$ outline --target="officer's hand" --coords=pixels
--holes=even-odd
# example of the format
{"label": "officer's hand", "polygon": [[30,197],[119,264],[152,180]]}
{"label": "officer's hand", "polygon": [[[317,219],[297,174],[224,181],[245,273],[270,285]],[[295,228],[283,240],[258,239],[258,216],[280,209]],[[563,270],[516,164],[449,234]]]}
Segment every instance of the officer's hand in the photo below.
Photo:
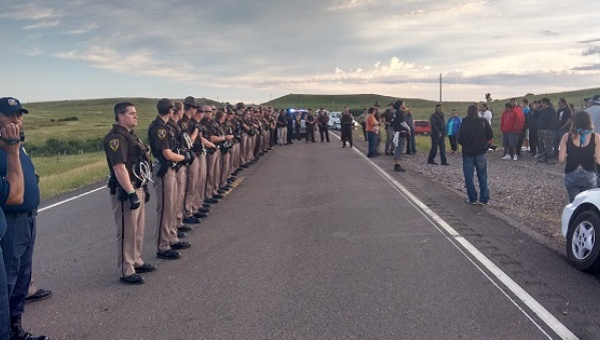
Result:
{"label": "officer's hand", "polygon": [[194,154],[192,154],[194,153],[188,150],[187,153],[189,158],[189,162],[187,163],[188,165],[192,164],[195,158]]}
{"label": "officer's hand", "polygon": [[226,136],[226,140],[230,140],[233,139],[233,135],[226,135],[225,138]]}
{"label": "officer's hand", "polygon": [[5,125],[0,129],[0,148],[8,152],[18,152],[20,145],[19,126],[13,123],[9,123]]}
{"label": "officer's hand", "polygon": [[128,193],[128,197],[130,205],[130,209],[133,210],[137,209],[139,208],[141,203],[138,197],[136,192],[135,191],[129,194]]}

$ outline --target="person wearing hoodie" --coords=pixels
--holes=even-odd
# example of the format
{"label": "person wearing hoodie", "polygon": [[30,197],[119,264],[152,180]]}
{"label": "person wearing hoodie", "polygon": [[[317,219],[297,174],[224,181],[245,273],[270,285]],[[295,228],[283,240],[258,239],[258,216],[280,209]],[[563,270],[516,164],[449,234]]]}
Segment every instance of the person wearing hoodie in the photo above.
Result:
{"label": "person wearing hoodie", "polygon": [[537,120],[538,140],[539,141],[538,146],[542,157],[537,161],[541,163],[556,164],[556,159],[554,155],[553,146],[554,132],[558,125],[558,121],[556,112],[549,98],[545,97],[541,99],[541,109]]}
{"label": "person wearing hoodie", "polygon": [[[458,143],[462,146],[463,168],[463,172],[468,199],[466,203],[473,204],[490,205],[490,197],[487,178],[487,152],[489,148],[489,141],[493,136],[493,131],[488,121],[484,118],[478,116],[478,109],[476,105],[469,105],[467,112],[467,117],[464,118],[458,132]],[[474,173],[476,171],[480,189],[478,201],[478,194],[474,184]]]}
{"label": "person wearing hoodie", "polygon": [[406,170],[400,165],[400,161],[403,153],[405,149],[405,145],[407,138],[411,133],[410,126],[406,122],[405,115],[408,110],[406,107],[404,100],[396,100],[392,105],[395,111],[394,118],[392,122],[394,132],[393,143],[395,148],[394,153],[394,171],[399,172],[405,172]]}

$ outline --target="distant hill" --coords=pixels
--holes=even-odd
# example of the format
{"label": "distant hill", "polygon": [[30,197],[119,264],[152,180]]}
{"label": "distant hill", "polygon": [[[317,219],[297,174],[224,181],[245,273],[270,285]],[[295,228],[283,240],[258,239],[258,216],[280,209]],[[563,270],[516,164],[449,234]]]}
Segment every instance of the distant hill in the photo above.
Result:
{"label": "distant hill", "polygon": [[[113,105],[119,101],[125,100],[133,102],[136,106],[138,113],[138,124],[137,133],[142,139],[146,139],[146,130],[150,123],[157,116],[156,103],[159,98],[104,98],[85,100],[69,100],[46,102],[22,103],[30,112],[25,118],[26,144],[40,144],[51,138],[71,140],[87,140],[103,137],[114,122]],[[379,102],[385,109],[396,97],[371,94],[347,95],[327,95],[289,94],[261,104],[261,106],[271,106],[277,108],[311,108],[316,109],[323,107],[330,111],[341,111],[345,105],[349,106],[354,114]],[[600,93],[600,88],[594,88],[567,92],[544,94],[531,94],[517,98],[527,97],[530,101],[544,97],[549,97],[554,104],[561,97],[574,104],[578,110],[582,109],[582,99]],[[436,101],[413,98],[404,98],[407,102],[408,107],[412,109],[416,119],[428,119],[434,109]],[[493,100],[490,106],[494,114],[493,126],[495,130],[505,103],[509,98]],[[471,102],[443,102],[445,111],[448,115],[452,109],[457,109],[462,117],[466,114],[466,109]],[[220,102],[206,98],[199,98],[201,105],[214,105],[218,107],[223,106]]]}

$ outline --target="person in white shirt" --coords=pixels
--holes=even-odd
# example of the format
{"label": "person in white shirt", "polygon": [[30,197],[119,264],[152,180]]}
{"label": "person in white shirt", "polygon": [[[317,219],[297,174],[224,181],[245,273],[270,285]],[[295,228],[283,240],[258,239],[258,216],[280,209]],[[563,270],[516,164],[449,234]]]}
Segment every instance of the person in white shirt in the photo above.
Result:
{"label": "person in white shirt", "polygon": [[480,105],[479,116],[486,119],[491,126],[492,123],[492,113],[489,109],[487,103],[483,103]]}

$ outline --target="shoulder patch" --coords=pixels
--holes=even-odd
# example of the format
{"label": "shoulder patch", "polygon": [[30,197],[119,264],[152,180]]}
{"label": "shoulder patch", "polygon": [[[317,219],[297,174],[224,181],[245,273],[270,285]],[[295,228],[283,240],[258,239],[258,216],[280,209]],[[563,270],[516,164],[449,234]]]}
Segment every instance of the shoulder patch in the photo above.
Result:
{"label": "shoulder patch", "polygon": [[182,129],[188,129],[188,123],[186,122],[182,122]]}
{"label": "shoulder patch", "polygon": [[165,129],[159,129],[158,128],[157,133],[158,138],[162,140],[163,139],[166,137],[167,133]]}
{"label": "shoulder patch", "polygon": [[111,139],[108,143],[109,146],[111,150],[116,151],[119,149],[119,140],[117,139]]}

